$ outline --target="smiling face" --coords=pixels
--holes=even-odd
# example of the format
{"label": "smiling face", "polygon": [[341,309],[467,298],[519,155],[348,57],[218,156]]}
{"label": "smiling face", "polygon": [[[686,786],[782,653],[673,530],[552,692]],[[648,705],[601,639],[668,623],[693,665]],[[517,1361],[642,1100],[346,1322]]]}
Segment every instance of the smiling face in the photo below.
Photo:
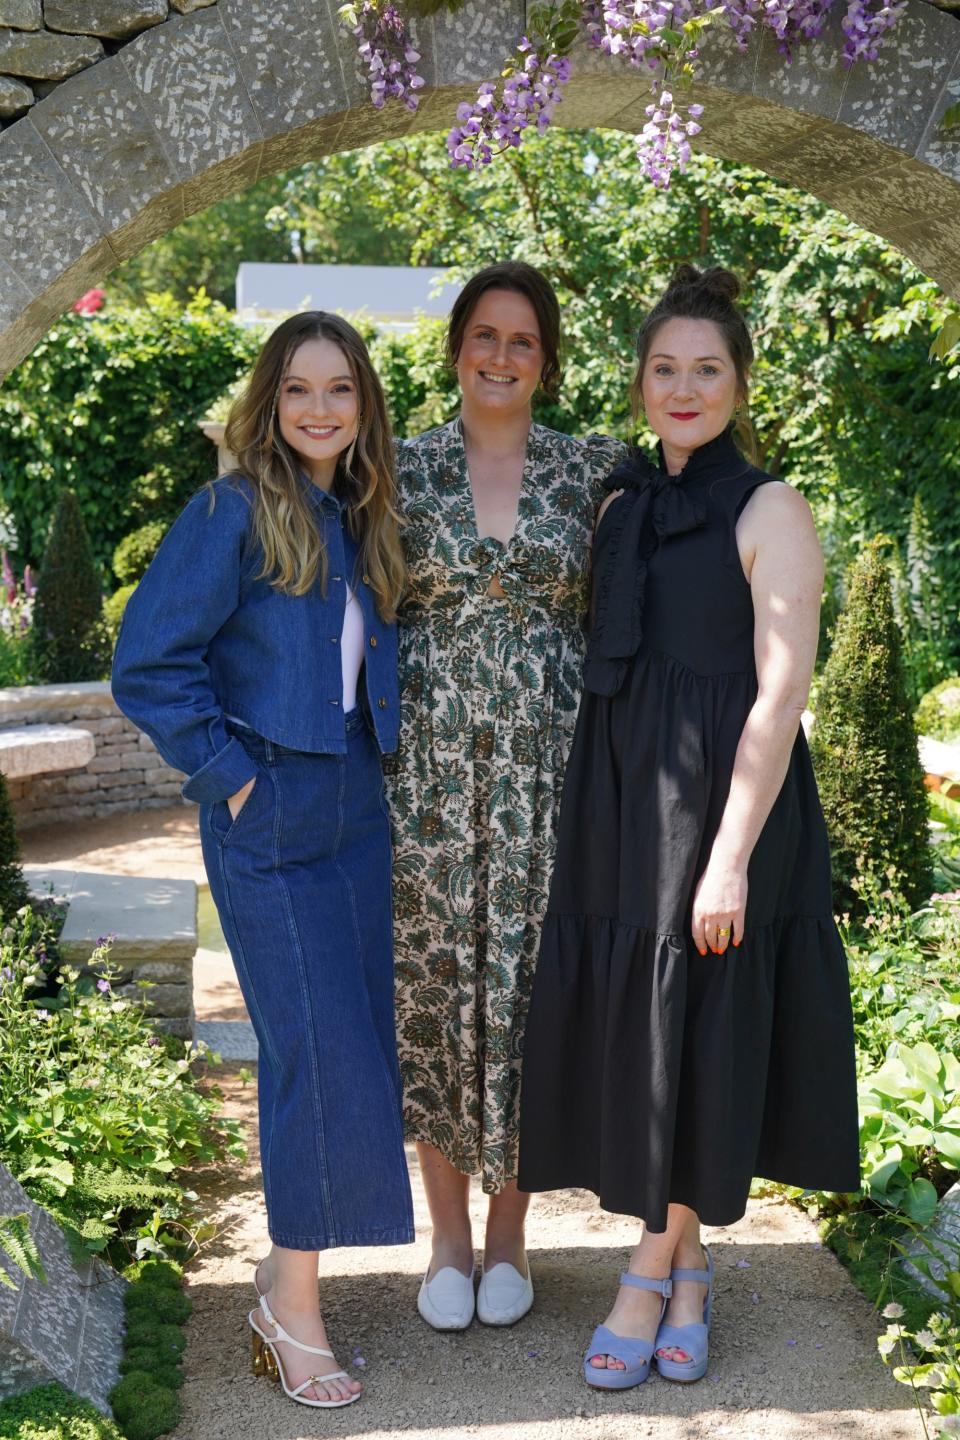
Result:
{"label": "smiling face", "polygon": [[529,411],[531,401],[540,381],[545,361],[539,323],[533,305],[524,295],[508,290],[491,289],[482,294],[466,325],[456,366],[466,409],[513,415]]}
{"label": "smiling face", "polygon": [[641,379],[641,392],[648,423],[661,440],[669,473],[678,473],[691,453],[723,432],[729,423],[736,405],[743,397],[734,362],[719,327],[709,320],[671,319],[659,327],[650,342]]}
{"label": "smiling face", "polygon": [[328,491],[331,487],[336,473],[337,460],[357,436],[359,416],[358,390],[347,357],[337,344],[328,339],[316,338],[305,341],[294,353],[281,385],[277,406],[277,420],[282,437],[299,458],[312,481]]}

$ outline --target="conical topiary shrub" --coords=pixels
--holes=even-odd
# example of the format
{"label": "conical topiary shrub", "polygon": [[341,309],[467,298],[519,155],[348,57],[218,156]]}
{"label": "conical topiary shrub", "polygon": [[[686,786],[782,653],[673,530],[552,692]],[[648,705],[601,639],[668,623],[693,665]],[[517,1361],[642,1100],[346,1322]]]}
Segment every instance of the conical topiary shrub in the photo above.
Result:
{"label": "conical topiary shrub", "polygon": [[872,879],[884,890],[893,871],[892,887],[914,908],[930,894],[932,879],[923,775],[918,756],[916,731],[905,682],[899,630],[895,622],[890,572],[883,555],[884,540],[878,539],[868,544],[849,572],[847,604],[835,627],[832,649],[820,684],[811,748],[832,848],[835,901],[838,911],[862,915],[864,906],[852,882],[858,874]]}
{"label": "conical topiary shrub", "polygon": [[29,897],[20,862],[20,848],[15,821],[5,777],[0,773],[0,922],[6,923],[17,910],[28,901]]}
{"label": "conical topiary shrub", "polygon": [[100,577],[77,498],[70,490],[63,491],[51,519],[49,536],[38,576],[33,622],[34,669],[38,680],[54,684],[103,679],[110,661],[101,618],[103,601]]}

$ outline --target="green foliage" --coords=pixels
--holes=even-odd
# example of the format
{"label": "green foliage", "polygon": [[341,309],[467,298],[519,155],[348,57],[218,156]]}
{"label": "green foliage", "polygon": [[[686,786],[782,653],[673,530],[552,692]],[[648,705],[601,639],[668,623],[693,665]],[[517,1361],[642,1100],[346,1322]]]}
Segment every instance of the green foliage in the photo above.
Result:
{"label": "green foliage", "polygon": [[[0,1251],[26,1276],[46,1284],[46,1278],[39,1252],[30,1231],[29,1217],[25,1211],[13,1216],[0,1216]],[[7,1288],[18,1289],[18,1285],[4,1268],[0,1268],[0,1284]]]}
{"label": "green foliage", "polygon": [[0,773],[0,921],[10,922],[18,910],[27,903],[29,896],[20,861],[21,851],[12,807],[5,777]]}
{"label": "green foliage", "polygon": [[174,1390],[158,1383],[153,1375],[142,1371],[131,1371],[122,1377],[110,1393],[109,1400],[117,1422],[127,1440],[152,1440],[173,1430],[180,1420],[181,1408],[178,1396]]}
{"label": "green foliage", "polygon": [[131,1268],[126,1274],[130,1282],[125,1295],[127,1325],[123,1355],[120,1366],[122,1377],[110,1396],[115,1415],[128,1440],[149,1440],[174,1428],[180,1417],[180,1404],[176,1393],[183,1381],[180,1363],[185,1341],[181,1326],[189,1316],[193,1305],[182,1289],[182,1273],[177,1265],[152,1259]]}
{"label": "green foliage", "polygon": [[153,520],[169,524],[190,497],[215,471],[215,450],[196,425],[211,401],[250,364],[258,348],[258,337],[240,327],[226,311],[201,294],[193,297],[187,310],[168,297],[152,296],[142,309],[108,308],[91,319],[71,314],[60,319],[0,389],[0,493],[15,517],[21,557],[33,563],[42,549],[56,498],[65,487],[75,491],[99,563],[106,569],[117,544],[133,530]]}
{"label": "green foliage", "polygon": [[960,675],[954,675],[945,679],[924,694],[915,713],[915,722],[919,733],[946,742],[960,741]]}
{"label": "green foliage", "polygon": [[114,550],[112,563],[114,573],[123,586],[141,579],[159,547],[168,527],[162,521],[153,521],[135,530],[125,537]]}
{"label": "green foliage", "polygon": [[76,495],[65,489],[56,504],[38,577],[38,590],[34,610],[32,638],[33,665],[38,680],[49,683],[80,682],[101,679],[109,662],[102,627],[102,596],[101,579]]}
{"label": "green foliage", "polygon": [[121,1433],[113,1422],[102,1414],[89,1402],[56,1385],[45,1385],[0,1402],[0,1440],[122,1440]]}
{"label": "green foliage", "polygon": [[42,985],[46,940],[30,911],[0,935],[0,1156],[31,1195],[52,1212],[87,1250],[97,1252],[118,1244],[142,1254],[163,1250],[179,1232],[189,1246],[189,1230],[182,1225],[193,1199],[175,1179],[178,1170],[244,1152],[237,1124],[216,1114],[219,1091],[201,1088],[190,1070],[191,1048],[181,1044],[179,1058],[170,1058],[139,1005],[115,993],[103,944],[92,957],[99,979],[65,966],[50,986],[54,993],[34,998]]}
{"label": "green foliage", "polygon": [[913,907],[929,896],[932,882],[927,830],[927,810],[912,713],[906,692],[899,633],[895,623],[890,575],[879,539],[866,546],[851,572],[847,605],[836,627],[831,653],[820,684],[811,748],[831,843],[837,909],[863,916],[865,903],[854,882],[859,875],[882,890],[885,876]]}
{"label": "green foliage", "polygon": [[898,1263],[903,1250],[912,1237],[911,1228],[900,1218],[886,1210],[879,1210],[869,1207],[842,1211],[827,1216],[819,1226],[822,1239],[848,1269],[855,1284],[878,1310],[891,1301],[904,1307],[907,1323],[919,1329],[925,1324],[936,1303]]}
{"label": "green foliage", "polygon": [[104,601],[103,612],[104,623],[111,645],[115,646],[119,633],[126,607],[132,594],[136,588],[136,582],[121,587]]}
{"label": "green foliage", "polygon": [[883,1313],[893,1321],[878,1341],[878,1347],[885,1362],[893,1366],[894,1379],[912,1388],[915,1396],[927,1391],[933,1429],[924,1424],[924,1434],[946,1440],[960,1433],[960,1269],[947,1276],[952,1283],[949,1308],[931,1314],[924,1329],[901,1323],[902,1311],[899,1306],[888,1306]]}
{"label": "green foliage", "polygon": [[933,685],[944,677],[949,668],[947,661],[951,638],[951,623],[944,610],[942,572],[938,553],[921,495],[917,494],[914,498],[904,547],[893,546],[891,560],[895,613],[903,644],[903,656],[908,692],[914,703]]}

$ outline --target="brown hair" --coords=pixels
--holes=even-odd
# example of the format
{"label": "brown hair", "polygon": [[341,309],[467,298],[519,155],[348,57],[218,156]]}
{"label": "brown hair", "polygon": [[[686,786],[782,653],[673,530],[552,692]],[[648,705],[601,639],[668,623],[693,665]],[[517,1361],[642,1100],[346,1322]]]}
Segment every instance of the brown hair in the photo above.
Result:
{"label": "brown hair", "polygon": [[339,495],[346,499],[348,523],[360,546],[359,565],[370,580],[379,613],[386,621],[394,620],[406,580],[397,517],[393,440],[382,387],[360,334],[342,318],[322,311],[308,311],[290,317],[275,329],[262,348],[248,383],[231,408],[224,439],[255,491],[253,531],[265,557],[260,576],[287,594],[303,596],[318,582],[326,590],[327,556],[302,477],[302,462],[281,435],[276,415],[280,391],[296,350],[307,340],[327,339],[342,349],[357,388],[360,423],[356,444],[339,457],[335,484]]}
{"label": "brown hair", "polygon": [[664,294],[643,321],[637,339],[638,370],[631,388],[631,399],[635,417],[642,407],[642,381],[651,343],[662,326],[671,320],[680,318],[711,321],[719,329],[734,365],[741,397],[745,402],[749,394],[749,373],[754,357],[753,343],[744,315],[735,302],[742,291],[740,282],[732,272],[717,266],[702,272],[689,264],[681,264],[674,273]]}
{"label": "brown hair", "polygon": [[536,314],[545,358],[541,376],[541,384],[550,399],[557,399],[562,373],[560,357],[561,339],[560,310],[558,299],[551,284],[539,270],[521,261],[505,261],[485,267],[469,280],[455,302],[449,318],[447,340],[447,363],[452,369],[458,361],[468,323],[481,297],[490,290],[505,290],[520,294],[529,300]]}

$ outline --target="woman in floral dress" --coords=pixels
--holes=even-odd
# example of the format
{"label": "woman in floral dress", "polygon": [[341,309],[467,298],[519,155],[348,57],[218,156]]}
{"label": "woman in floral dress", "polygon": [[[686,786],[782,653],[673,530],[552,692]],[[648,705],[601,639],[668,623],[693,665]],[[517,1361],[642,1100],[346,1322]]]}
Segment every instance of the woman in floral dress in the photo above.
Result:
{"label": "woman in floral dress", "polygon": [[[551,870],[562,781],[579,701],[591,536],[604,478],[623,455],[620,443],[598,436],[579,441],[532,423],[531,402],[539,385],[553,394],[559,379],[559,306],[548,281],[528,265],[510,262],[484,269],[468,283],[451,313],[448,352],[463,391],[459,418],[400,447],[398,478],[411,587],[401,617],[401,738],[390,790],[393,823],[398,1029],[407,1134],[416,1141],[433,1223],[433,1256],[419,1295],[419,1312],[437,1329],[462,1329],[476,1315],[487,1324],[513,1324],[533,1302],[522,1231],[529,1197],[516,1190],[520,1069],[524,1026]],[[474,1298],[472,1237],[467,1202],[470,1175],[480,1173],[489,1199],[482,1278]]]}

